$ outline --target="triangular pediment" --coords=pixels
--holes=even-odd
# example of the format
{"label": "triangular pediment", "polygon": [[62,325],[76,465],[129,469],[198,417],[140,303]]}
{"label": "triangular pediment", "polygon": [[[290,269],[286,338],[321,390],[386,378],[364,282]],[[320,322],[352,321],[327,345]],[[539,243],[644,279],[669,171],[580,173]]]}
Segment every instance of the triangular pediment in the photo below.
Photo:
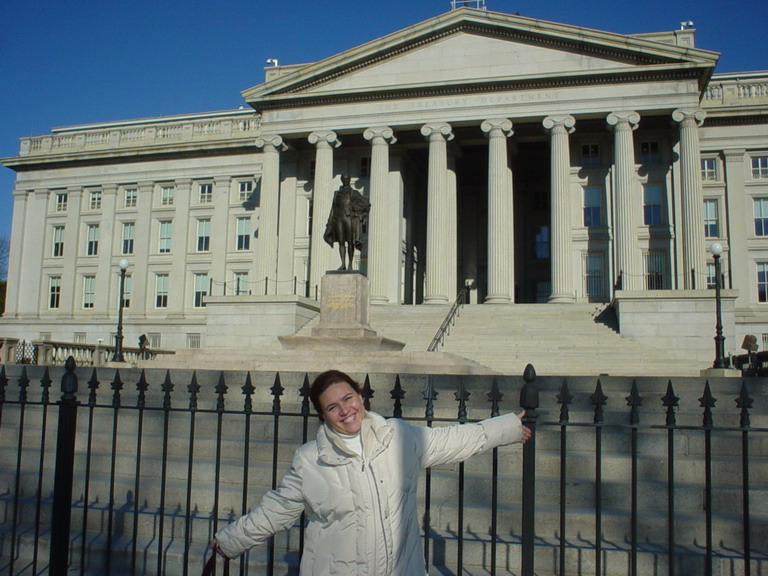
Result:
{"label": "triangular pediment", "polygon": [[611,82],[638,77],[649,78],[654,74],[683,74],[689,77],[699,77],[702,87],[710,76],[717,60],[715,53],[634,36],[628,36],[498,13],[461,8],[312,64],[288,67],[270,76],[266,82],[243,92],[243,97],[257,109],[278,106],[305,105],[336,98],[390,98],[399,94],[440,93],[461,86],[463,90],[493,90],[495,86],[533,85],[593,83],[599,75]]}

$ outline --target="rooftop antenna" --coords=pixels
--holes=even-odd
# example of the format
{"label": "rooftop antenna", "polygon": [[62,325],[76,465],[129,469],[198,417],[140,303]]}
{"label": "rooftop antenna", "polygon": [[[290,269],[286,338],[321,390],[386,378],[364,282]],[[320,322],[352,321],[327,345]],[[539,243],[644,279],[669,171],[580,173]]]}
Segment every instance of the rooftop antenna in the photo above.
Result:
{"label": "rooftop antenna", "polygon": [[279,65],[278,63],[278,59],[276,58],[270,58],[266,60],[266,64],[270,65],[275,66],[275,67]]}
{"label": "rooftop antenna", "polygon": [[451,10],[455,10],[459,8],[466,7],[473,8],[481,10],[487,10],[486,4],[486,0],[451,0]]}
{"label": "rooftop antenna", "polygon": [[680,30],[685,30],[693,27],[694,26],[694,22],[690,20],[686,21],[681,21],[680,24]]}

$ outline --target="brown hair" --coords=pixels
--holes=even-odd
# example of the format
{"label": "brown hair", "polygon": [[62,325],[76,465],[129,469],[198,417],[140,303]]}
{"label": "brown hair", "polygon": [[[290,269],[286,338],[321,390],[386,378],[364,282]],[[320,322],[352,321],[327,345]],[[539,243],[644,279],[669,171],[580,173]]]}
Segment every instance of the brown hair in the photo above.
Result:
{"label": "brown hair", "polygon": [[331,386],[338,383],[347,383],[357,394],[361,394],[361,388],[359,384],[346,373],[336,370],[329,370],[317,376],[310,387],[309,396],[312,403],[319,416],[322,418],[322,412],[319,400],[320,396]]}

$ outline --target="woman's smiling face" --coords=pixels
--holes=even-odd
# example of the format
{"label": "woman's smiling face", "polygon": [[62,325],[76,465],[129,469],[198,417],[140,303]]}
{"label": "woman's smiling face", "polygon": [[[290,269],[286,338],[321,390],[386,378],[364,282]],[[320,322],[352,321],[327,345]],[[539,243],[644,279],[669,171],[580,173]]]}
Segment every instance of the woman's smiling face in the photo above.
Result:
{"label": "woman's smiling face", "polygon": [[354,435],[360,432],[365,413],[362,396],[357,393],[347,382],[341,382],[330,385],[318,398],[323,418],[336,432],[347,435]]}

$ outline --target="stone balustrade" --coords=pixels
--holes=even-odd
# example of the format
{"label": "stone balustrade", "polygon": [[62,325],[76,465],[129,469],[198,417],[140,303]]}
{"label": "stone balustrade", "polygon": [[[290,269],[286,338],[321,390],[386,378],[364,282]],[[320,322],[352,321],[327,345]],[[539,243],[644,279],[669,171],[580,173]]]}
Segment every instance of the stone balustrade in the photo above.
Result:
{"label": "stone balustrade", "polygon": [[[44,340],[21,340],[14,338],[0,338],[0,364],[30,364],[56,366],[63,366],[68,357],[72,355],[78,366],[105,366],[110,363],[114,352],[114,346],[101,344],[81,344],[69,342],[60,342]],[[176,353],[170,350],[147,349],[145,352],[138,348],[130,348],[124,347],[122,351],[125,362],[134,366],[146,355],[146,359],[155,359],[161,355],[168,355]]]}
{"label": "stone balustrade", "polygon": [[122,148],[128,149],[166,144],[181,144],[190,142],[253,139],[260,129],[260,116],[252,110],[244,110],[191,117],[178,117],[174,119],[151,120],[144,123],[130,122],[78,127],[57,130],[54,134],[21,139],[19,156],[27,156],[104,151],[118,151]]}

